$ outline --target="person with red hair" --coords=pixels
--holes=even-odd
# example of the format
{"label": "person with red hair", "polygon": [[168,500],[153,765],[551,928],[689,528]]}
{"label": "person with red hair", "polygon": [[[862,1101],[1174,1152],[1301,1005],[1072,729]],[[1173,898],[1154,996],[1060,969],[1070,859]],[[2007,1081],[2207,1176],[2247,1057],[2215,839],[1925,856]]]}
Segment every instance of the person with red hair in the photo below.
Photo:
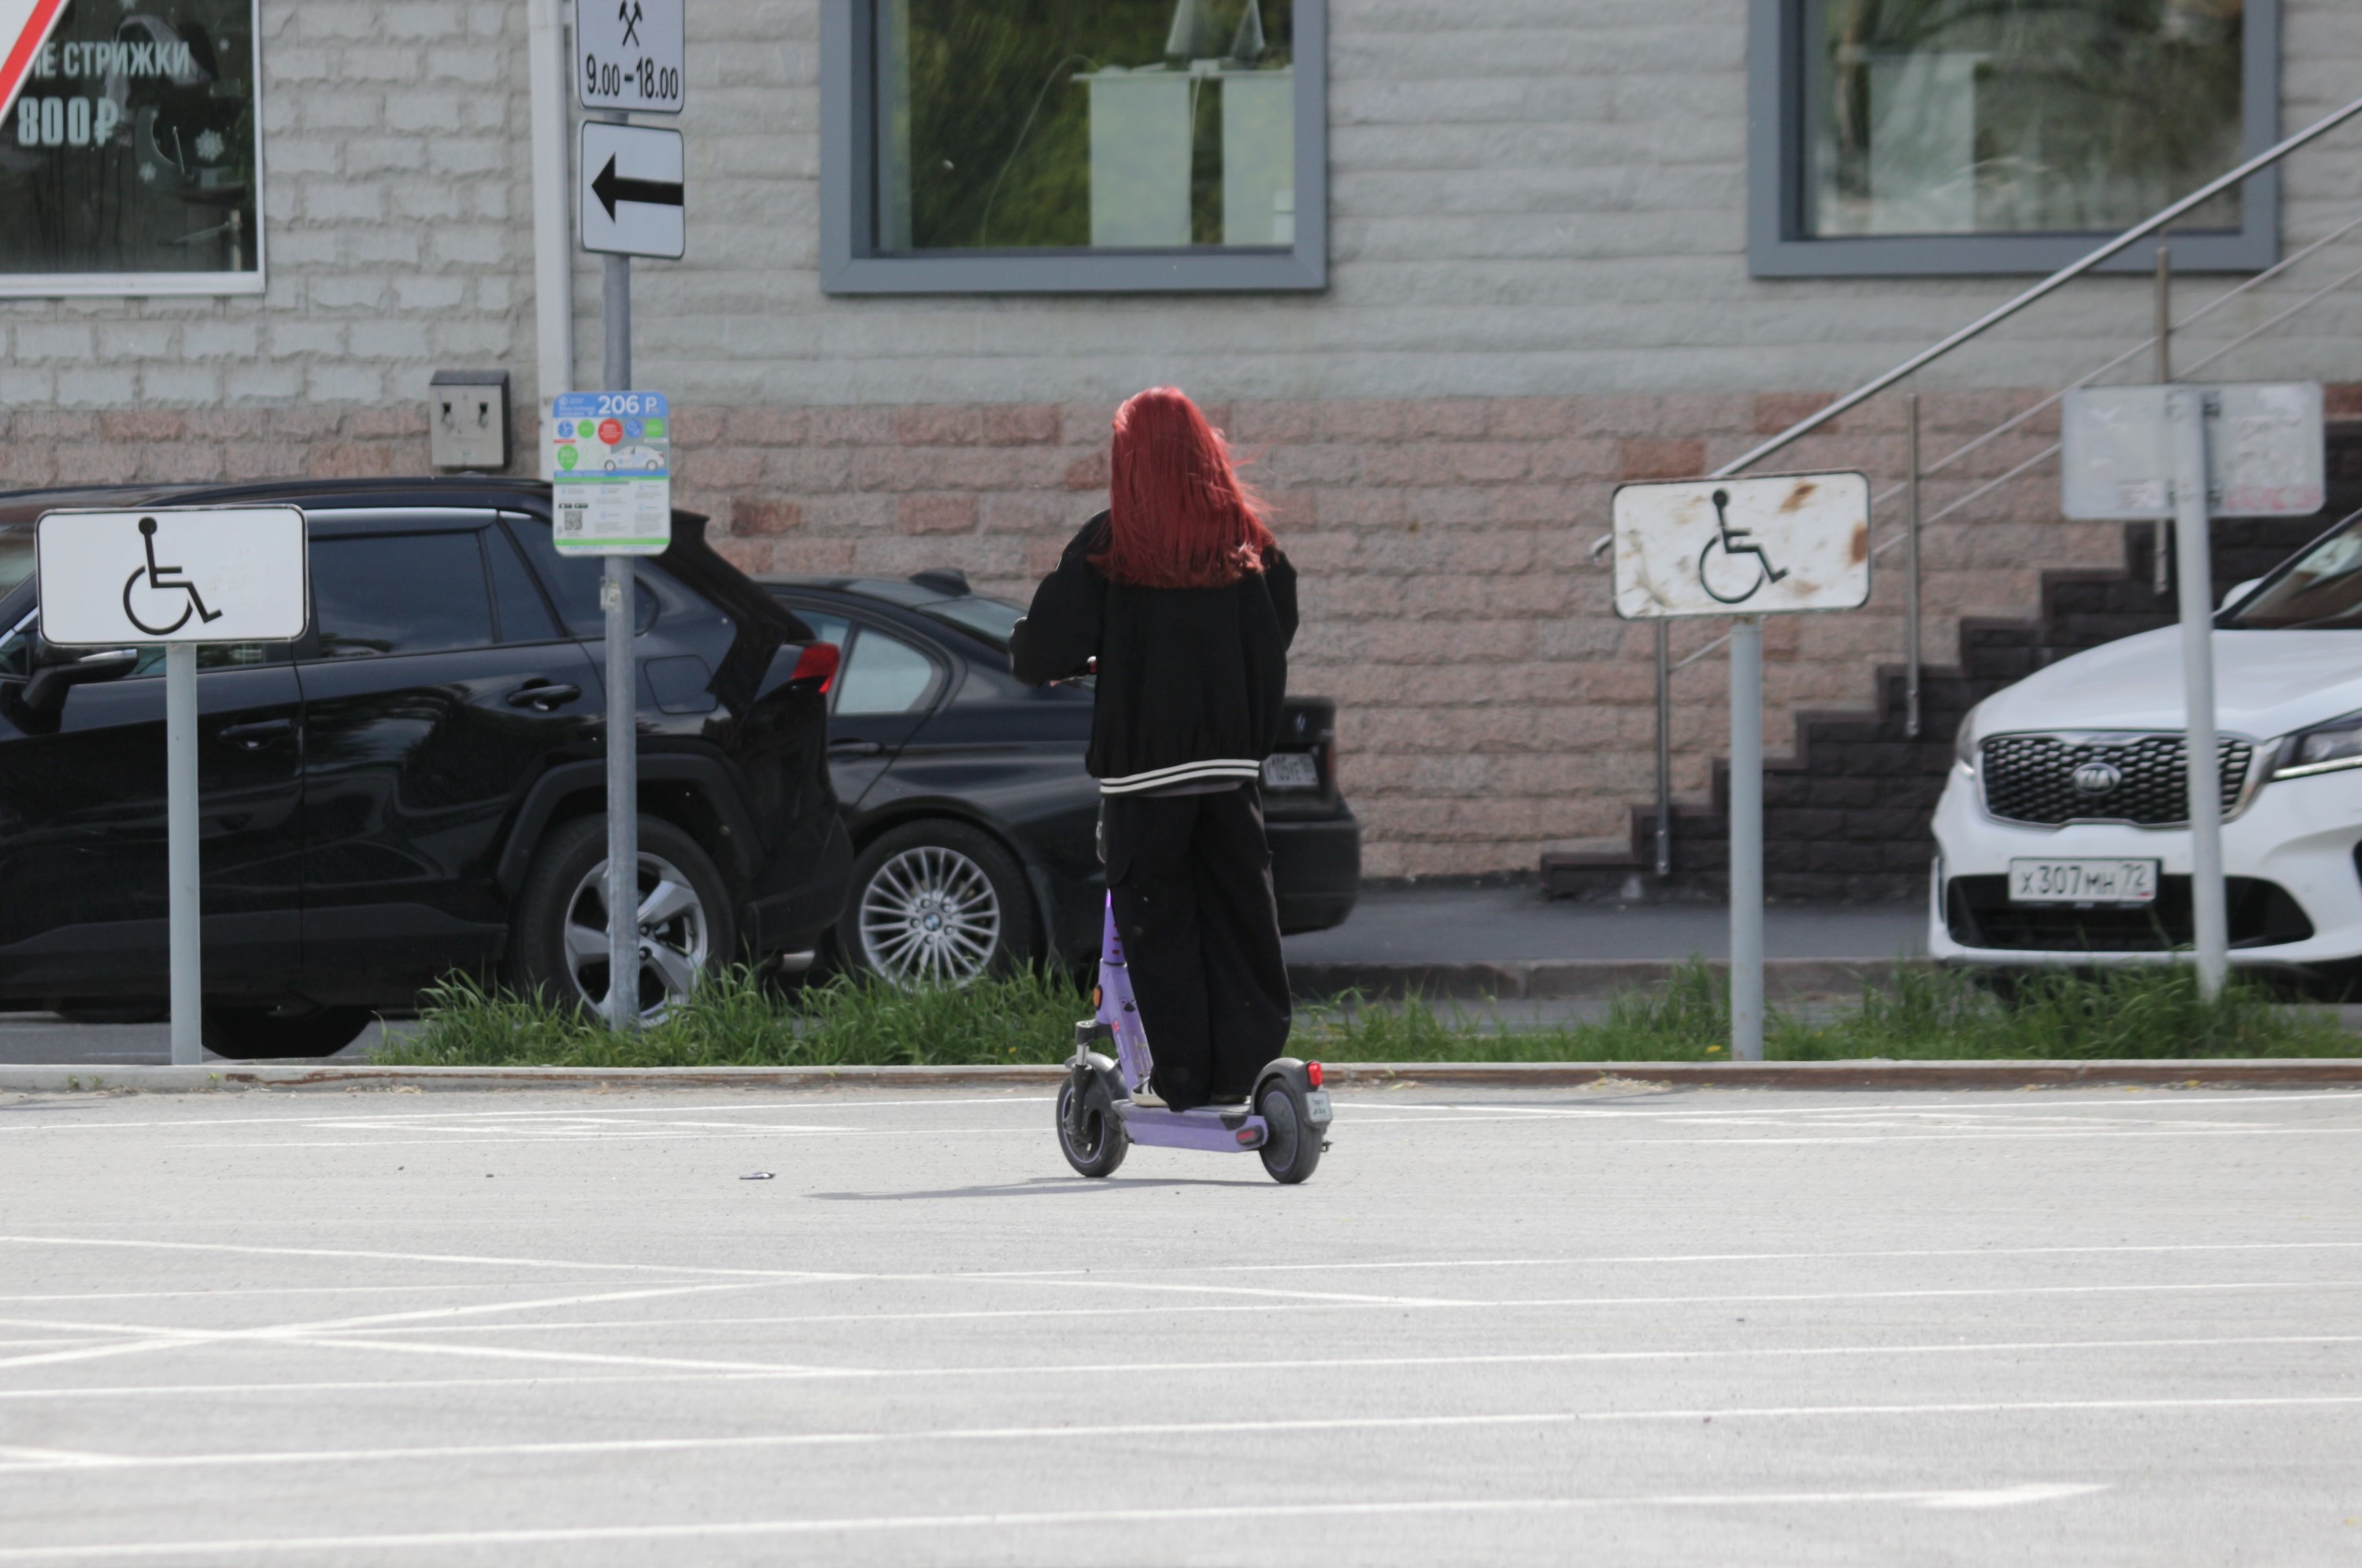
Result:
{"label": "person with red hair", "polygon": [[1086,764],[1101,787],[1101,850],[1136,999],[1155,1060],[1153,1095],[1173,1110],[1246,1100],[1260,1067],[1283,1054],[1292,1019],[1259,791],[1262,765],[1279,737],[1288,648],[1297,625],[1295,573],[1265,524],[1262,501],[1239,478],[1224,438],[1182,391],[1159,386],[1129,398],[1114,415],[1109,505],[1075,536],[1011,636],[1011,667],[1019,679],[1036,685],[1081,674],[1097,660],[1093,732]]}

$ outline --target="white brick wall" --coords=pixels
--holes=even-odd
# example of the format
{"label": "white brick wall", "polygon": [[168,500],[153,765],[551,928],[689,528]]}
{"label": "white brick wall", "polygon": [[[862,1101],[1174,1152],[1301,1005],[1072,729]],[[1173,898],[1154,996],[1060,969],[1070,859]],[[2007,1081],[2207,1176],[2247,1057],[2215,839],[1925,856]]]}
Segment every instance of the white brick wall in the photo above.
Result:
{"label": "white brick wall", "polygon": [[530,230],[510,217],[526,210],[522,6],[405,0],[355,4],[267,0],[261,5],[267,292],[256,297],[0,302],[0,401],[13,408],[424,402],[432,368],[455,361],[510,368],[531,392]]}
{"label": "white brick wall", "polygon": [[[1756,282],[1744,266],[1744,0],[1331,0],[1332,288],[1321,297],[827,299],[817,285],[818,0],[699,0],[690,21],[690,260],[635,271],[638,378],[694,404],[1094,400],[1173,379],[1210,398],[1413,397],[1834,388],[1874,371],[2020,286],[2017,281]],[[15,407],[419,399],[437,364],[502,365],[534,396],[524,5],[457,0],[264,0],[268,292],[258,299],[0,303],[0,395]],[[1937,375],[1938,385],[2020,386],[2057,381],[2146,331],[2146,284],[2111,279],[2086,286]],[[2362,75],[2362,7],[2350,0],[2286,0],[2284,123],[2294,127],[2343,101]],[[2362,360],[2362,305],[2334,302],[2221,370],[2351,381]],[[2362,129],[2350,129],[2290,170],[2285,237],[2299,245],[2362,206]],[[597,266],[577,264],[578,355],[586,381],[597,372]],[[2227,335],[2279,308],[2262,299],[2219,316]],[[2351,261],[2290,281],[2286,301]]]}

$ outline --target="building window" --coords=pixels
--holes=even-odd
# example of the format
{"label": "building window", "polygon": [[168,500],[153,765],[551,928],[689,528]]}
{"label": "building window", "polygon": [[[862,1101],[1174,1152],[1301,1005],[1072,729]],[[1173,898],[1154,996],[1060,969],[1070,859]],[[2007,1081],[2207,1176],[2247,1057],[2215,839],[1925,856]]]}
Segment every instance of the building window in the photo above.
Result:
{"label": "building window", "polygon": [[[2271,145],[2278,132],[2277,0],[1752,0],[1750,258],[1757,275],[1786,276],[2050,271]],[[2171,237],[2178,267],[2238,271],[2268,265],[2277,252],[2277,175],[2268,171],[2189,215]],[[2154,257],[2129,252],[2118,265],[2143,269]]]}
{"label": "building window", "polygon": [[1325,0],[826,0],[823,20],[822,287],[834,293],[1276,291],[1325,286]]}
{"label": "building window", "polygon": [[263,288],[258,0],[185,0],[138,8],[107,0],[64,0],[28,60],[19,93],[0,116],[0,297],[259,293]]}

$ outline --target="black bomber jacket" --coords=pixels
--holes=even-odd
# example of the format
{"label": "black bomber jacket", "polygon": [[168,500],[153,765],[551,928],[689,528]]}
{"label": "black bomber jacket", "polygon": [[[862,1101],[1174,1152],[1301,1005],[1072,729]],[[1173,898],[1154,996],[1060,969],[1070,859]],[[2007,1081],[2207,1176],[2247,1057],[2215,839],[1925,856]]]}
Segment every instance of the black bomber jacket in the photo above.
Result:
{"label": "black bomber jacket", "polygon": [[1098,660],[1093,731],[1086,764],[1105,794],[1126,794],[1230,778],[1254,778],[1279,737],[1288,649],[1297,626],[1295,570],[1275,547],[1266,553],[1264,570],[1221,589],[1157,589],[1113,582],[1086,558],[1103,547],[1109,515],[1102,511],[1071,541],[1010,636],[1011,668],[1019,679],[1036,685],[1079,675],[1092,657]]}

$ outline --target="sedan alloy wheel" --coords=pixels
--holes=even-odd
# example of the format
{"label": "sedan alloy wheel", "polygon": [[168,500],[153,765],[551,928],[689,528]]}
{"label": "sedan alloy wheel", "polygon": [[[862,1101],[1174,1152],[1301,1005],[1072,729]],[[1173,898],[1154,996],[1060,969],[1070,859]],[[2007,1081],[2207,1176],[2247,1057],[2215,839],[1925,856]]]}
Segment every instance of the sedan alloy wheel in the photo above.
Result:
{"label": "sedan alloy wheel", "polygon": [[984,867],[960,850],[939,845],[919,845],[885,859],[860,891],[859,928],[863,957],[870,967],[896,985],[966,985],[986,971],[999,944],[1005,914],[999,896]]}

